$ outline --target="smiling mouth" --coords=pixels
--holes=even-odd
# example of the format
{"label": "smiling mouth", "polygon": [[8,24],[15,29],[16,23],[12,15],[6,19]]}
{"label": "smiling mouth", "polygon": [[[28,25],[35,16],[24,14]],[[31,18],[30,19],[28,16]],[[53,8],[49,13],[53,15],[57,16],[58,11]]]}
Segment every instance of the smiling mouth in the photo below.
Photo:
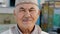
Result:
{"label": "smiling mouth", "polygon": [[24,19],[23,22],[26,22],[31,21],[33,20]]}

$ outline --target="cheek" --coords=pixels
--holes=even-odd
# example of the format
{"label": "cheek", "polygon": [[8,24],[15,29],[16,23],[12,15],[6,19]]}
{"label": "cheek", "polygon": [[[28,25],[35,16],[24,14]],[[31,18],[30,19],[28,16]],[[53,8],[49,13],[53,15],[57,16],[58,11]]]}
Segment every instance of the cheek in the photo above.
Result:
{"label": "cheek", "polygon": [[17,16],[17,18],[21,20],[23,18],[24,14],[22,13],[18,13]]}
{"label": "cheek", "polygon": [[38,18],[38,13],[31,13],[31,14],[34,19],[35,22]]}
{"label": "cheek", "polygon": [[35,24],[38,18],[38,15],[34,13],[31,14],[34,20],[33,21],[32,25],[36,25]]}

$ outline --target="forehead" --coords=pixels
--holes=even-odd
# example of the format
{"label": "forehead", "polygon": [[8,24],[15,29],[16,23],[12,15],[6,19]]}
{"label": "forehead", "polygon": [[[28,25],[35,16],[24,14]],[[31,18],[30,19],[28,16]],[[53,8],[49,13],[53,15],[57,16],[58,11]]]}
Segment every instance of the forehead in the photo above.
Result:
{"label": "forehead", "polygon": [[15,7],[17,8],[21,8],[19,7],[27,8],[31,8],[32,7],[38,9],[38,6],[34,4],[20,4]]}

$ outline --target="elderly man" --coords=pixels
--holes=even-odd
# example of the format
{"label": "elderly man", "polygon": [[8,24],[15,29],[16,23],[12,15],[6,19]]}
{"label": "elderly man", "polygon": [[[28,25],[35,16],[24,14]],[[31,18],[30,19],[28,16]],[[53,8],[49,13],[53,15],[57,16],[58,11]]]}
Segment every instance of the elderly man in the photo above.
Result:
{"label": "elderly man", "polygon": [[38,9],[38,4],[37,0],[16,0],[16,6],[14,10],[14,15],[16,19],[17,25],[18,26],[14,26],[8,30],[0,34],[49,34],[41,30],[39,26],[34,24],[36,23],[36,22],[40,14],[39,7]]}

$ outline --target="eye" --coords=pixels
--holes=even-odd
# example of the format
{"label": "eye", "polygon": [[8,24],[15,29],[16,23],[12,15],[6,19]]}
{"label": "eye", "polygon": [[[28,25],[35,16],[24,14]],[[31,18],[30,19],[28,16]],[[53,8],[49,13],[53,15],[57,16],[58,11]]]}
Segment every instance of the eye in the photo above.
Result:
{"label": "eye", "polygon": [[35,8],[33,7],[32,6],[29,10],[29,12],[35,11]]}
{"label": "eye", "polygon": [[19,11],[26,11],[22,9],[22,10]]}
{"label": "eye", "polygon": [[25,10],[24,9],[20,9],[19,12],[25,12]]}
{"label": "eye", "polygon": [[19,12],[24,12],[26,10],[22,7],[20,7],[19,10]]}
{"label": "eye", "polygon": [[30,12],[34,11],[36,10],[32,9],[30,10],[28,11]]}

